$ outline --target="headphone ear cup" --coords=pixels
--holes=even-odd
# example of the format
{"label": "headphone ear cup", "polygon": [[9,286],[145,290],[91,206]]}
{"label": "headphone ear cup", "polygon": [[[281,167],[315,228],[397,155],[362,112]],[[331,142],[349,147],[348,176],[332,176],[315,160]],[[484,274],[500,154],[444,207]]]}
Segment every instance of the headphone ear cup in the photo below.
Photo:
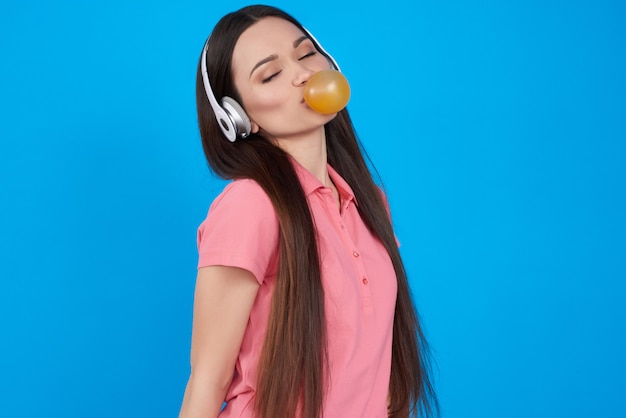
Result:
{"label": "headphone ear cup", "polygon": [[234,126],[236,135],[238,139],[245,138],[251,133],[251,122],[241,105],[235,100],[227,96],[224,96],[221,101],[221,105],[226,112]]}

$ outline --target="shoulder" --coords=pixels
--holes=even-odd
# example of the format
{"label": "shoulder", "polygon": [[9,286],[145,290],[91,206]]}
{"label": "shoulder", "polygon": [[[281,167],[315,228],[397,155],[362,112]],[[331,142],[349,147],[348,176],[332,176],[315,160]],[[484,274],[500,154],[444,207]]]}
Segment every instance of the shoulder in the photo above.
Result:
{"label": "shoulder", "polygon": [[225,206],[236,208],[238,207],[251,209],[259,207],[274,210],[270,198],[260,185],[256,181],[249,179],[239,179],[233,181],[227,185],[224,189],[214,200],[210,207],[209,211],[217,210]]}
{"label": "shoulder", "polygon": [[251,234],[254,230],[268,231],[278,227],[278,218],[268,195],[258,183],[250,179],[232,180],[214,200],[210,207],[206,218],[200,226],[200,233],[209,230],[219,231],[223,233]]}
{"label": "shoulder", "polygon": [[[393,221],[390,207],[386,192],[379,186],[377,186],[378,191],[380,195],[385,208],[387,213],[388,218],[392,225],[392,229],[394,229],[393,226]],[[400,242],[398,238],[395,234],[395,231],[394,233],[396,244],[399,248],[400,246]]]}
{"label": "shoulder", "polygon": [[259,184],[251,180],[235,180],[226,186],[222,192],[217,196],[211,205],[207,215],[198,228],[197,241],[199,256],[198,267],[217,265],[238,267],[251,271],[260,283],[263,281],[278,250],[279,234],[279,222],[271,201]]}
{"label": "shoulder", "polygon": [[384,205],[389,215],[390,215],[390,210],[389,203],[388,199],[387,194],[381,187],[377,185],[376,187]]}

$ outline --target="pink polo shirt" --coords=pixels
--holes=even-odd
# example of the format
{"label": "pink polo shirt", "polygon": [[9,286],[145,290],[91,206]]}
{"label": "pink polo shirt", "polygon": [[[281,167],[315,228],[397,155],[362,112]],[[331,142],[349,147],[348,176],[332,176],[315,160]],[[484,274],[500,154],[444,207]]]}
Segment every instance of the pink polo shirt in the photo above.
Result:
{"label": "pink polo shirt", "polygon": [[[330,177],[339,191],[341,210],[337,208],[331,191],[303,167],[294,161],[295,168],[306,195],[318,233],[321,265],[321,276],[324,288],[327,325],[330,381],[323,407],[325,418],[387,418],[387,401],[391,364],[392,331],[397,288],[395,275],[389,256],[380,242],[374,238],[357,212],[358,204],[349,185],[329,166]],[[233,380],[226,397],[227,404],[221,414],[221,418],[253,418],[253,405],[256,389],[256,373],[266,331],[277,268],[279,224],[271,202],[260,186],[252,180],[234,180],[214,201],[207,216],[198,229],[199,267],[214,265],[236,266],[251,271],[261,285],[251,312],[236,365]]]}

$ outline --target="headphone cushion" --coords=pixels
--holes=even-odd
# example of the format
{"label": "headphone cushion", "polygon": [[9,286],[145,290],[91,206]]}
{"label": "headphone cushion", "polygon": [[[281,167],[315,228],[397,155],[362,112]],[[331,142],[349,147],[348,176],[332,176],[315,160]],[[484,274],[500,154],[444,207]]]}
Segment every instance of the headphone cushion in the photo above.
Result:
{"label": "headphone cushion", "polygon": [[249,118],[245,112],[242,106],[235,100],[230,97],[226,96],[222,98],[221,104],[223,108],[229,116],[235,127],[235,131],[238,138],[244,138],[248,136],[251,132],[251,123]]}

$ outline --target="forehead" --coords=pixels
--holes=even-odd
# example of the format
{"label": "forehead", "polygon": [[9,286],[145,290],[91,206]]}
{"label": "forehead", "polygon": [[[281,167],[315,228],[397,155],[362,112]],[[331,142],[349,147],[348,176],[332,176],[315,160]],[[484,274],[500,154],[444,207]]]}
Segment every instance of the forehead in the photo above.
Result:
{"label": "forehead", "polygon": [[280,18],[274,17],[266,17],[253,24],[242,33],[236,43],[233,52],[232,64],[235,71],[239,69],[251,68],[260,60],[272,54],[281,55],[281,53],[287,53],[292,50],[294,41],[301,37],[304,33],[292,23]]}

